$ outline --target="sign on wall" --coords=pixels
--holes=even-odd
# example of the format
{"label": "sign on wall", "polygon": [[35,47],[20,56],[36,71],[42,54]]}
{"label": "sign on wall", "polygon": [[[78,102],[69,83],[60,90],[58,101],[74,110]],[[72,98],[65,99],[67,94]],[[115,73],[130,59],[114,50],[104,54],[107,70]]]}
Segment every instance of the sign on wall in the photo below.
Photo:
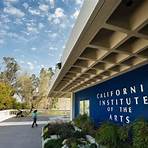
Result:
{"label": "sign on wall", "polygon": [[106,121],[110,121],[121,124],[128,124],[138,118],[143,118],[148,119],[148,65],[144,66],[124,74],[112,79],[97,85],[75,93],[75,116],[76,116],[80,113],[79,109],[80,101],[85,100],[85,98],[89,99],[90,103],[90,116],[95,123],[97,124],[100,122]]}

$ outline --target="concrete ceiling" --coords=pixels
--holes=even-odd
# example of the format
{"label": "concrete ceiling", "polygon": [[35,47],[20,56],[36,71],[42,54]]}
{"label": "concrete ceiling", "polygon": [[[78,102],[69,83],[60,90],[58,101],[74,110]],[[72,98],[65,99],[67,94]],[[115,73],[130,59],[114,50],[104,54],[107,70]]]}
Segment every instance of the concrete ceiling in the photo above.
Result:
{"label": "concrete ceiling", "polygon": [[[73,30],[70,38],[67,44],[65,51],[61,60],[62,64],[62,68],[56,73],[51,82],[49,93],[49,96],[54,97],[61,97],[67,95],[71,92],[74,92],[105,81],[123,73],[124,73],[144,64],[148,64],[148,0],[135,0],[131,5],[127,5],[120,0],[101,0],[99,1],[93,0],[90,2],[94,2],[94,5],[88,1],[85,2],[83,6],[75,26]],[[87,7],[90,5],[91,9],[88,13]],[[86,23],[81,19],[86,17],[87,18]],[[72,39],[75,39],[75,41],[72,45]],[[81,30],[78,30],[80,26]]]}

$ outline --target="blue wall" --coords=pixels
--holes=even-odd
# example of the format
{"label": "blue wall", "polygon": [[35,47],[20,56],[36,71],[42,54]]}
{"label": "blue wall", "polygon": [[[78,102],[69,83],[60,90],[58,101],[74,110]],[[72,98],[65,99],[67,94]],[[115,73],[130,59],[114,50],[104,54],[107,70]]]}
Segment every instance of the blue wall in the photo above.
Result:
{"label": "blue wall", "polygon": [[[91,119],[95,122],[96,126],[99,122],[107,121],[111,121],[122,125],[123,124],[127,124],[138,118],[143,118],[148,119],[148,64],[139,68],[124,74],[102,83],[86,89],[75,93],[74,95],[75,101],[75,117],[80,114],[79,113],[79,104],[80,100],[90,99],[90,115]],[[104,95],[105,92],[105,97]]]}

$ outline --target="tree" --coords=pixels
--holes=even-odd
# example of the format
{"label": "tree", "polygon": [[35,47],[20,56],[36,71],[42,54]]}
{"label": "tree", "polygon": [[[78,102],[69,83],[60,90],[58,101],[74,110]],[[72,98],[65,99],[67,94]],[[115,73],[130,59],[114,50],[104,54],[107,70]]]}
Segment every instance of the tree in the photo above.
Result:
{"label": "tree", "polygon": [[1,81],[5,82],[11,85],[11,86],[15,86],[16,85],[17,75],[18,70],[20,70],[20,67],[14,58],[8,57],[3,57],[4,63],[2,63],[6,66],[5,67],[3,72],[1,72],[0,77]]}
{"label": "tree", "polygon": [[22,98],[22,101],[27,103],[27,106],[31,107],[30,108],[30,113],[34,107],[37,107],[38,101],[39,103],[38,98],[39,94],[38,92],[39,82],[39,78],[34,74],[31,75],[31,76],[27,74],[25,74],[21,75],[18,79],[17,85],[18,87],[18,91]]}
{"label": "tree", "polygon": [[27,102],[28,105],[31,106],[33,99],[33,90],[32,81],[29,75],[28,74],[24,74],[22,75],[18,78],[17,87],[18,85],[18,90],[22,97],[22,101]]}
{"label": "tree", "polygon": [[39,81],[40,79],[39,84],[39,99],[40,107],[43,108],[47,108],[48,106],[47,107],[48,103],[48,96],[49,86],[50,80],[53,75],[53,73],[52,68],[47,69],[43,68],[42,68],[40,72],[40,74]]}
{"label": "tree", "polygon": [[9,85],[7,83],[1,82],[0,83],[0,110],[5,109],[9,109],[13,107],[13,101],[14,97],[13,99],[14,92],[14,89]]}

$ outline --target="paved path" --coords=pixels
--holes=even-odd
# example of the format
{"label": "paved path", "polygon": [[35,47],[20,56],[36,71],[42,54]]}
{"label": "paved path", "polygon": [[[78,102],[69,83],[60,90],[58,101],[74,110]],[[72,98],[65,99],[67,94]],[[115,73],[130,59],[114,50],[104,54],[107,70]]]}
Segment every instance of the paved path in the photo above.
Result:
{"label": "paved path", "polygon": [[35,128],[31,128],[31,124],[32,122],[31,117],[26,117],[28,118],[21,118],[17,119],[15,118],[9,119],[1,123],[0,124],[0,148],[41,148],[41,127],[47,122],[49,118],[47,117],[39,117],[39,126]]}
{"label": "paved path", "polygon": [[23,118],[13,118],[3,121],[5,122],[0,122],[0,148],[41,148],[41,129],[44,125],[45,124],[49,122],[53,122],[58,120],[62,120],[69,121],[69,118],[55,117],[40,116],[38,119],[38,122],[37,122],[39,126],[34,128],[31,128],[32,121],[31,117]]}

